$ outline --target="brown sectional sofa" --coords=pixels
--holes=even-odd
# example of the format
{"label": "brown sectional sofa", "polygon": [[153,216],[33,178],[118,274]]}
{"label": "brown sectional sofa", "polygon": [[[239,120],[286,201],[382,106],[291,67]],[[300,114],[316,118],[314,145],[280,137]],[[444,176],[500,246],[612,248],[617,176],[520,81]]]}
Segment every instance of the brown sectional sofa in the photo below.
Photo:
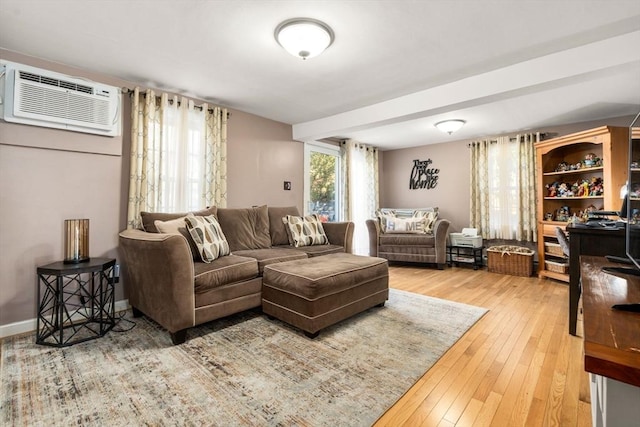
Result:
{"label": "brown sectional sofa", "polygon": [[202,216],[213,215],[217,218],[228,242],[232,254],[215,259],[212,263],[201,262],[191,246],[185,229],[173,234],[159,233],[155,221],[169,221],[179,219],[187,214],[142,213],[143,230],[125,230],[119,234],[120,250],[123,273],[127,284],[129,301],[135,315],[145,314],[170,332],[174,344],[185,342],[187,328],[262,305],[262,275],[265,266],[275,263],[309,258],[334,253],[351,253],[354,224],[350,222],[328,223],[322,224],[330,244],[295,248],[290,246],[282,216],[299,214],[296,207],[261,207],[242,209],[212,208],[193,213]]}
{"label": "brown sectional sofa", "polygon": [[[383,258],[392,261],[436,264],[438,269],[444,269],[446,265],[446,245],[450,223],[447,219],[437,218],[432,225],[432,231],[427,233],[386,232],[382,229],[380,218],[367,220],[366,223],[369,235],[370,256]],[[438,212],[438,208],[427,208],[423,209],[380,209],[379,214],[393,214],[400,218],[411,218],[416,211],[429,212]]]}

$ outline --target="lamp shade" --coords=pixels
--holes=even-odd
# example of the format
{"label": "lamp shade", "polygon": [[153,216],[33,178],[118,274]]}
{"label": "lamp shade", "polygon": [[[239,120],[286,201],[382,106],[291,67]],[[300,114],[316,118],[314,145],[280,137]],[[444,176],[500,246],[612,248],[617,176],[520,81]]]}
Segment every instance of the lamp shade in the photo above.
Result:
{"label": "lamp shade", "polygon": [[435,126],[436,127],[443,132],[450,134],[460,129],[466,123],[464,120],[456,119],[451,120],[447,120],[436,123]]}
{"label": "lamp shade", "polygon": [[89,219],[70,219],[64,221],[65,231],[64,242],[65,254],[64,263],[69,264],[79,263],[89,261]]}
{"label": "lamp shade", "polygon": [[308,18],[295,18],[282,22],[276,29],[274,35],[278,43],[289,53],[304,60],[317,56],[321,53],[333,43],[334,37],[333,31],[325,24],[320,21]]}

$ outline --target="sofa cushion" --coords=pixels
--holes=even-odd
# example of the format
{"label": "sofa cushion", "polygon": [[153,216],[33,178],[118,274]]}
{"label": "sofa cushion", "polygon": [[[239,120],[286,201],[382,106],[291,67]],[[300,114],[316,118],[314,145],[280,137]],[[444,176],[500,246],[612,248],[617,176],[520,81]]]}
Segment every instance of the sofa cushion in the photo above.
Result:
{"label": "sofa cushion", "polygon": [[186,227],[185,220],[185,215],[176,219],[165,221],[155,220],[154,224],[159,233],[166,234],[179,234],[184,236],[189,244],[192,254],[193,260],[200,259],[199,251],[189,232]]}
{"label": "sofa cushion", "polygon": [[265,249],[271,247],[271,237],[269,233],[269,226],[268,207],[265,205],[260,207],[250,208],[240,208],[236,209],[226,208],[221,208],[217,210],[217,218],[226,237],[231,251],[234,252],[239,250],[256,249]]}
{"label": "sofa cushion", "polygon": [[201,216],[216,215],[217,211],[217,207],[213,206],[208,208],[197,211],[181,213],[166,213],[148,212],[144,211],[140,213],[142,222],[143,230],[147,232],[155,233],[159,232],[155,225],[155,220],[166,221],[184,217],[190,213],[196,216]]}
{"label": "sofa cushion", "polygon": [[345,253],[345,246],[328,244],[326,245],[318,245],[299,247],[295,249],[306,253],[309,258],[336,253]]}
{"label": "sofa cushion", "polygon": [[252,279],[258,277],[258,264],[255,259],[239,256],[233,254],[216,259],[210,263],[198,262],[194,262],[194,271],[195,279],[194,284],[196,293],[203,293],[215,288]]}
{"label": "sofa cushion", "polygon": [[203,262],[209,263],[220,257],[225,256],[230,254],[229,246],[224,234],[216,218],[212,214],[205,217],[201,216],[187,215],[185,219],[186,226],[198,249],[198,252]]}
{"label": "sofa cushion", "polygon": [[282,218],[283,223],[286,225],[289,237],[289,243],[295,247],[299,247],[315,245],[325,245],[329,243],[326,235],[322,226],[322,222],[317,214],[305,216],[304,217],[288,215]]}
{"label": "sofa cushion", "polygon": [[288,215],[300,216],[297,206],[291,206],[289,207],[268,207],[269,226],[272,246],[289,245],[289,239],[287,229],[282,220],[282,218]]}
{"label": "sofa cushion", "polygon": [[379,247],[388,246],[410,246],[431,247],[435,247],[435,238],[433,234],[399,234],[389,233],[387,234],[381,234],[379,240]]}
{"label": "sofa cushion", "polygon": [[283,247],[279,248],[261,249],[237,251],[233,254],[256,259],[258,263],[259,274],[262,275],[265,266],[270,264],[307,258],[307,254],[302,251],[288,247]]}

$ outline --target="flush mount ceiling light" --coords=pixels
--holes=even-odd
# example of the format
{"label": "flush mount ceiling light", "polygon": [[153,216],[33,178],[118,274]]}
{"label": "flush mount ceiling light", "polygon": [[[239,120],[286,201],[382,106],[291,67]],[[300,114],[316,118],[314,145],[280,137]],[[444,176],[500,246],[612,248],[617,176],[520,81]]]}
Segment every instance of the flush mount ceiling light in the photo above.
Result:
{"label": "flush mount ceiling light", "polygon": [[333,43],[334,37],[333,31],[324,22],[309,18],[294,18],[283,22],[276,27],[274,34],[276,40],[285,50],[295,56],[304,59],[311,58],[320,54]]}
{"label": "flush mount ceiling light", "polygon": [[447,120],[436,123],[435,126],[436,127],[443,132],[447,133],[451,135],[454,132],[460,129],[466,122],[463,120],[457,119],[452,120]]}

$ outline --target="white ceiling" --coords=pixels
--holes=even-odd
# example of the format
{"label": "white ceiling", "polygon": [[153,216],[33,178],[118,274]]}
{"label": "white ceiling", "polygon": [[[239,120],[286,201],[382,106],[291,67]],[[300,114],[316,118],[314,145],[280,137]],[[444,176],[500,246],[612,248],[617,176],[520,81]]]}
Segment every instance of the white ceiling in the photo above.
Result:
{"label": "white ceiling", "polygon": [[[194,97],[293,125],[294,139],[353,138],[387,150],[527,130],[543,130],[548,126],[636,114],[640,109],[640,0],[458,0],[328,1],[80,0],[0,0],[0,47]],[[281,21],[298,16],[322,20],[335,31],[335,43],[322,55],[303,62],[285,52],[274,40],[273,31]],[[439,132],[432,124],[448,117],[467,120],[466,126],[451,136]]]}

